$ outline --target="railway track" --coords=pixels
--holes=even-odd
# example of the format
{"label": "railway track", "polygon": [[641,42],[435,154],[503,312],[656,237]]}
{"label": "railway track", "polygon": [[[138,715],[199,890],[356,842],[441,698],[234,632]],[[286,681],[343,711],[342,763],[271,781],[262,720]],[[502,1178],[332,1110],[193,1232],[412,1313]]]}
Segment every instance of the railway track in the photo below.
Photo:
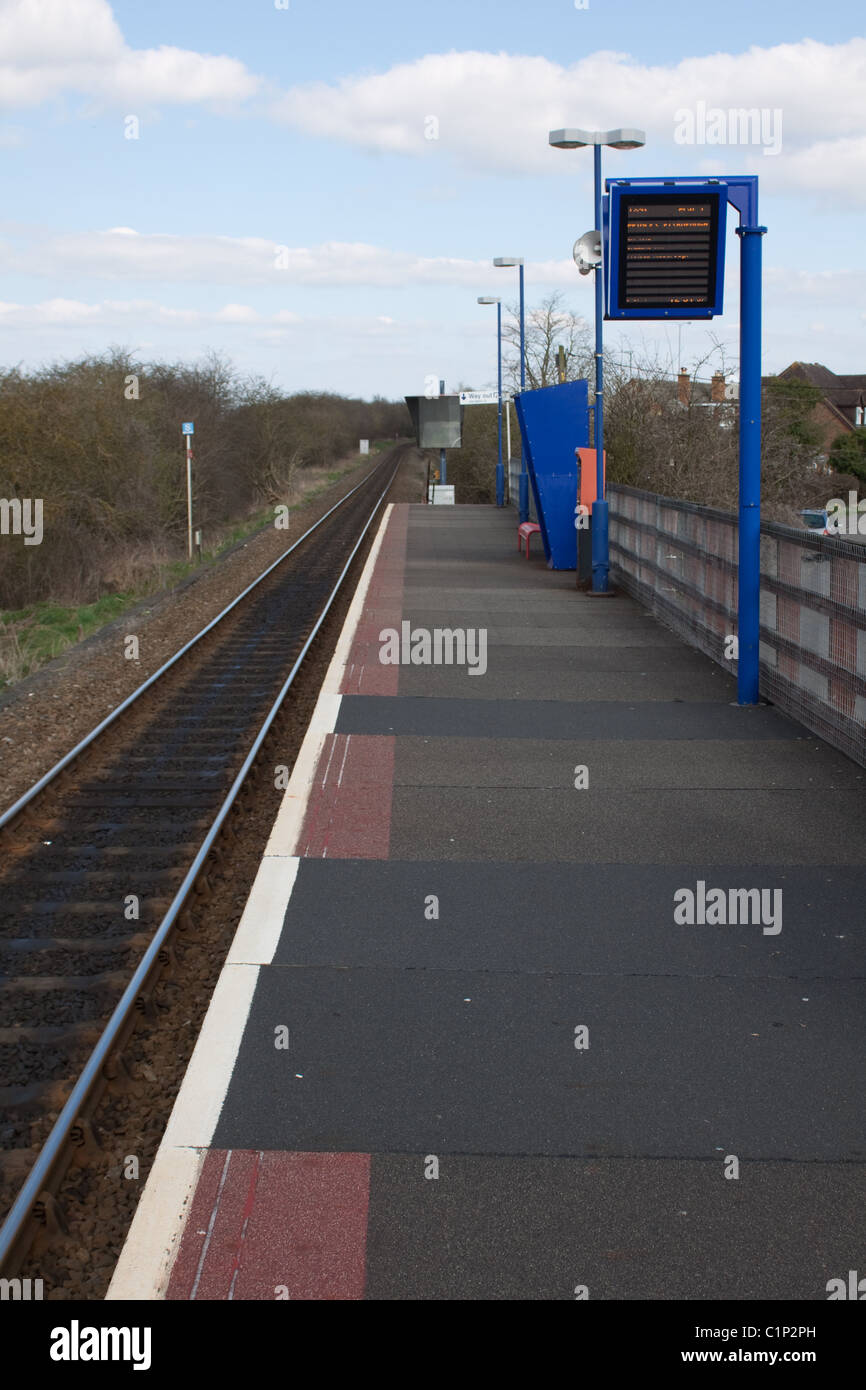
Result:
{"label": "railway track", "polygon": [[210,891],[208,872],[243,800],[245,779],[352,561],[387,494],[405,451],[398,447],[213,622],[0,818],[0,1215],[7,1215],[0,1236],[0,1270],[14,1274],[34,1241],[64,1234],[65,1221],[55,1196],[69,1162],[99,1147],[89,1120],[106,1087],[128,1085],[122,1051],[139,1017],[153,1017],[153,995],[161,972],[172,967],[174,938]]}

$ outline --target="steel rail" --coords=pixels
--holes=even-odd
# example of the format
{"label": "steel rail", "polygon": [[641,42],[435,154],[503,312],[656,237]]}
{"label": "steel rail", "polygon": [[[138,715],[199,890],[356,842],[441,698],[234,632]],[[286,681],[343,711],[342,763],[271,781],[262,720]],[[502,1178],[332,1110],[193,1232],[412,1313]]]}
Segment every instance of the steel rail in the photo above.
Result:
{"label": "steel rail", "polygon": [[239,604],[254,589],[340,507],[373,477],[374,470],[346,494],[270,565],[226,607],[144,682],[127,697],[0,816],[0,831],[42,790],[148,689]]}
{"label": "steel rail", "polygon": [[92,1087],[99,1079],[101,1071],[176,920],[252,765],[311,645],[330,609],[350,567],[396,475],[397,467],[377,500],[338,579],[266,717],[248,754],[173,900],[52,1128],[0,1231],[0,1270],[31,1217],[33,1205],[49,1178]]}

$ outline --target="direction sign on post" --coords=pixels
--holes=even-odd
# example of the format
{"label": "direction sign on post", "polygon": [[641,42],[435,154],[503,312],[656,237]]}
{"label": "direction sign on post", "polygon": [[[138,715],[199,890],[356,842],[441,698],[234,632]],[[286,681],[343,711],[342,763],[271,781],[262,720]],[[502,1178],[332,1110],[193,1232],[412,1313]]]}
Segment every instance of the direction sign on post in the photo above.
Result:
{"label": "direction sign on post", "polygon": [[691,181],[685,188],[676,181],[640,181],[639,189],[627,181],[611,185],[606,219],[608,319],[644,318],[709,318],[722,313],[727,198],[718,181]]}
{"label": "direction sign on post", "polygon": [[[498,392],[494,390],[487,391],[464,391],[460,392],[460,404],[464,406],[467,405],[477,405],[498,404],[499,398]],[[503,392],[503,402],[512,398]]]}
{"label": "direction sign on post", "polygon": [[186,454],[188,542],[188,557],[191,561],[193,555],[192,481],[192,462],[191,437],[194,433],[194,422],[182,422],[182,436],[185,436]]}

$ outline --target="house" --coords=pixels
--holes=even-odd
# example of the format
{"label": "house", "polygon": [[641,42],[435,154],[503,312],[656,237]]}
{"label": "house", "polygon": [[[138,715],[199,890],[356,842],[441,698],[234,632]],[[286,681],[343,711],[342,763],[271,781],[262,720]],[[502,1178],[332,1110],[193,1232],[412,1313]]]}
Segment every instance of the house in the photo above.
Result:
{"label": "house", "polygon": [[[740,385],[734,381],[727,381],[721,372],[716,372],[709,381],[692,378],[686,369],[681,369],[675,380],[643,380],[633,377],[626,385],[632,392],[641,392],[646,396],[648,413],[660,416],[665,409],[679,411],[693,407],[712,408],[737,405]],[[729,412],[721,411],[722,418]]]}
{"label": "house", "polygon": [[685,369],[681,367],[677,379],[677,401],[684,407],[697,405],[707,407],[729,405],[738,401],[739,393],[739,383],[735,381],[727,381],[721,372],[716,371],[709,382],[690,377]]}
{"label": "house", "polygon": [[822,398],[815,407],[813,418],[821,434],[821,446],[825,455],[829,453],[831,445],[839,435],[853,432],[857,428],[866,427],[866,374],[838,375],[820,364],[795,362],[778,374],[780,380],[800,380],[822,391]]}

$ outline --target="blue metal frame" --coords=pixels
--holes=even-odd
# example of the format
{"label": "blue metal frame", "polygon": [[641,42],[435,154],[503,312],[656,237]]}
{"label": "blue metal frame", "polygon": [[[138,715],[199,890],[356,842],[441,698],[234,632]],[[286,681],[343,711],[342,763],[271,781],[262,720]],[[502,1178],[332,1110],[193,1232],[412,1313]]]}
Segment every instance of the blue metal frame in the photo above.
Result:
{"label": "blue metal frame", "polygon": [[500,507],[504,506],[504,469],[502,453],[502,312],[501,299],[497,303],[497,341],[498,363],[498,459],[496,472],[495,487],[496,505]]}
{"label": "blue metal frame", "polygon": [[[519,311],[520,333],[520,376],[521,392],[525,391],[526,377],[525,323],[525,296],[524,265],[522,261],[519,266]],[[521,444],[521,471],[519,477],[519,519],[521,523],[526,522],[529,518],[529,482],[525,450]]]}
{"label": "blue metal frame", "polygon": [[[445,486],[447,479],[447,470],[446,451],[443,447],[440,451],[440,484]],[[445,395],[445,379],[440,379],[439,388],[440,386],[440,396]]]}
{"label": "blue metal frame", "polygon": [[[603,259],[605,267],[605,317],[612,320],[633,319],[681,319],[685,320],[708,319],[723,312],[726,218],[726,205],[729,200],[728,188],[731,181],[726,179],[652,178],[606,180],[607,191],[603,216]],[[684,190],[691,196],[713,197],[717,202],[716,257],[715,287],[712,304],[705,308],[688,305],[678,308],[650,308],[628,309],[618,307],[621,203],[623,196],[637,191],[648,196],[676,196]]]}
{"label": "blue metal frame", "polygon": [[[592,593],[606,595],[609,591],[608,503],[605,494],[604,448],[603,369],[604,266],[604,258],[594,272],[595,324],[595,392],[593,418],[593,444],[596,451],[596,499],[592,507],[590,520],[592,547]],[[594,229],[601,234],[603,223],[603,213],[601,145],[597,142],[594,146]]]}
{"label": "blue metal frame", "polygon": [[[618,190],[637,189],[645,192],[684,188],[693,193],[718,191],[723,199],[737,209],[741,221],[736,230],[740,241],[740,350],[738,558],[738,661],[737,670],[738,704],[755,705],[759,698],[761,440],[762,239],[767,229],[758,223],[758,176],[733,176],[714,180],[681,178],[670,180],[648,179],[608,180],[603,217],[603,258],[606,266],[605,287],[609,290],[614,250],[614,227],[618,228]],[[607,303],[608,317],[654,320],[711,317],[711,312],[642,309],[611,313],[612,294]],[[724,274],[724,255],[721,249],[716,263],[719,277]],[[723,237],[725,220],[719,210],[719,235]],[[607,564],[607,536],[598,535],[604,547]],[[594,569],[596,537],[593,533]]]}
{"label": "blue metal frame", "polygon": [[741,213],[741,224],[737,229],[741,251],[740,323],[739,482],[738,591],[738,704],[757,704],[759,697],[760,556],[761,429],[762,257],[762,238],[767,229],[758,224],[758,180],[754,178],[738,180],[737,198],[730,199]]}

